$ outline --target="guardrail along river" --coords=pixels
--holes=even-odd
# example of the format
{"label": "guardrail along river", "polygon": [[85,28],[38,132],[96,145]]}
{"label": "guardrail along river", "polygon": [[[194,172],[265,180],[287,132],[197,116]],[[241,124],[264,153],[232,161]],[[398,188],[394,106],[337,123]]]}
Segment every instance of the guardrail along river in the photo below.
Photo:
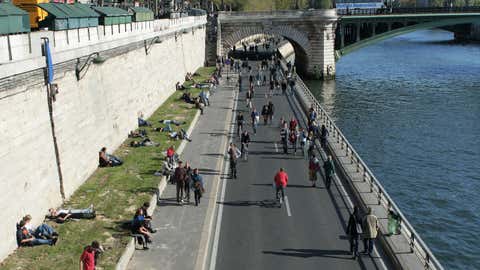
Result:
{"label": "guardrail along river", "polygon": [[365,48],[342,58],[337,64],[337,79],[331,82],[307,82],[308,86],[367,164],[436,256],[447,269],[480,269],[480,53],[480,44],[463,45],[452,42],[453,34],[442,30],[428,30],[397,37]]}

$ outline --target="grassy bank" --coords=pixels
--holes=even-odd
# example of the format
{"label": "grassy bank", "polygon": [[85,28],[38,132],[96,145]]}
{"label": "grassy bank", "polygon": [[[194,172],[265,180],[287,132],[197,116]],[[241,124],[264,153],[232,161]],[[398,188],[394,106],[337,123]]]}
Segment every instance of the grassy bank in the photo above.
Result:
{"label": "grassy bank", "polygon": [[[132,218],[135,210],[144,202],[149,200],[155,192],[161,178],[152,174],[161,168],[163,158],[162,151],[172,144],[178,147],[181,141],[173,141],[169,139],[168,133],[153,132],[151,127],[147,127],[148,136],[153,141],[160,144],[157,148],[153,146],[133,148],[128,146],[132,139],[128,139],[116,150],[115,154],[124,160],[124,164],[119,167],[97,169],[91,177],[77,190],[65,204],[63,208],[84,208],[93,203],[97,212],[97,218],[89,220],[70,221],[64,224],[49,223],[59,232],[60,237],[56,246],[43,246],[19,248],[0,264],[0,269],[78,269],[78,261],[84,247],[94,240],[99,240],[106,250],[100,259],[98,269],[114,269],[115,265],[129,240],[129,232],[122,228],[122,224]],[[148,120],[153,123],[153,127],[164,126],[157,122],[161,119],[173,119],[186,121],[186,124],[179,127],[171,126],[175,129],[183,128],[187,130],[197,111],[193,106],[179,99],[183,92],[177,91],[164,102]],[[214,70],[213,66],[199,69],[194,79],[198,82],[206,81]],[[194,95],[198,95],[199,89],[193,89],[188,90]],[[186,82],[184,86],[190,86],[192,82]]]}

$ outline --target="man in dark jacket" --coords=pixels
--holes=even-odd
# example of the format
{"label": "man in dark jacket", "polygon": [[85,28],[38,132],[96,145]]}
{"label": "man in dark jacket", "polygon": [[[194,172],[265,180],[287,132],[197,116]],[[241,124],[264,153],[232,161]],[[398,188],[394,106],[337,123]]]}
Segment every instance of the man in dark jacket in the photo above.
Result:
{"label": "man in dark jacket", "polygon": [[175,170],[174,175],[174,180],[176,183],[176,195],[177,203],[182,204],[183,202],[183,193],[185,184],[186,176],[186,171],[184,167],[182,165],[182,161],[178,161],[178,166]]}
{"label": "man in dark jacket", "polygon": [[354,206],[353,212],[350,215],[347,227],[347,233],[349,237],[350,248],[350,252],[352,253],[354,260],[358,255],[358,241],[359,235],[361,232],[359,229],[361,220],[359,217],[359,211],[357,206]]}
{"label": "man in dark jacket", "polygon": [[325,174],[325,180],[326,188],[329,189],[331,184],[332,179],[335,172],[333,161],[331,156],[329,155],[327,160],[325,161],[323,166]]}

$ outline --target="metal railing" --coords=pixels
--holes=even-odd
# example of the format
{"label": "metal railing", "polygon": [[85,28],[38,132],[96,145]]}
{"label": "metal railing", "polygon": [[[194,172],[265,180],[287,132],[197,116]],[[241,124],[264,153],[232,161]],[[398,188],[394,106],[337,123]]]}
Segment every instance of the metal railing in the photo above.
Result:
{"label": "metal railing", "polygon": [[469,6],[467,7],[418,7],[396,8],[363,8],[347,9],[337,9],[337,14],[342,16],[359,15],[379,15],[402,14],[418,14],[453,13],[480,13],[480,6]]}
{"label": "metal railing", "polygon": [[[304,95],[307,100],[317,113],[321,120],[329,131],[331,135],[331,139],[340,145],[340,149],[345,151],[346,157],[350,159],[350,163],[356,167],[356,172],[362,174],[363,181],[369,183],[370,187],[370,192],[375,193],[378,199],[378,205],[382,205],[388,211],[391,209],[397,213],[401,220],[402,224],[400,233],[407,238],[410,246],[410,251],[415,253],[423,264],[425,269],[443,270],[443,267],[430,250],[418,234],[380,183],[341,131],[320,104],[300,77],[296,74],[296,88],[300,93]],[[285,67],[285,62],[282,63]]]}

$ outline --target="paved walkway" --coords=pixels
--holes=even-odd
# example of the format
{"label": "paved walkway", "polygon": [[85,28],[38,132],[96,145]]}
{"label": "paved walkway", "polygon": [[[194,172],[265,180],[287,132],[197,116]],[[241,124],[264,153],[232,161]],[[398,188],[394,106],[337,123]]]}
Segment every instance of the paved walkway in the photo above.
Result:
{"label": "paved walkway", "polygon": [[[248,161],[240,161],[238,167],[238,179],[227,181],[225,197],[221,203],[223,207],[223,214],[218,245],[218,253],[215,259],[217,269],[276,269],[339,269],[383,269],[379,259],[362,256],[357,260],[353,260],[349,252],[349,245],[345,231],[348,218],[348,198],[337,184],[333,184],[330,190],[326,190],[321,179],[316,188],[312,188],[307,176],[307,163],[299,149],[295,156],[290,148],[289,155],[283,154],[280,139],[279,119],[281,116],[290,118],[294,115],[298,119],[302,117],[298,107],[292,97],[284,96],[277,92],[271,99],[275,105],[275,116],[273,124],[266,125],[260,124],[257,135],[253,136],[249,151]],[[289,182],[286,193],[286,202],[282,208],[277,208],[274,198],[274,192],[272,185],[274,175],[280,167],[284,167],[289,175]],[[254,106],[259,110],[268,100],[264,97],[268,87],[260,87],[255,90]],[[244,111],[244,115],[250,115],[245,103],[245,90],[240,95],[237,111]],[[234,139],[239,145],[239,138]],[[248,82],[248,77],[242,80]],[[360,244],[360,251],[364,248]]]}
{"label": "paved walkway", "polygon": [[181,270],[194,269],[197,261],[201,262],[205,251],[201,248],[206,246],[206,237],[210,228],[207,217],[212,214],[213,206],[216,202],[216,198],[211,198],[221,176],[220,167],[226,151],[227,138],[233,108],[234,82],[232,78],[230,87],[225,81],[221,81],[221,85],[210,98],[211,106],[207,106],[196,125],[191,135],[192,142],[187,144],[181,156],[182,161],[189,161],[192,168],[198,168],[206,184],[206,191],[199,206],[195,208],[193,193],[191,191],[191,205],[177,206],[176,199],[176,189],[174,185],[167,185],[159,201],[158,206],[153,214],[152,226],[158,230],[153,236],[153,242],[148,250],[136,250],[128,268],[145,270],[156,269],[168,270],[170,269]]}

